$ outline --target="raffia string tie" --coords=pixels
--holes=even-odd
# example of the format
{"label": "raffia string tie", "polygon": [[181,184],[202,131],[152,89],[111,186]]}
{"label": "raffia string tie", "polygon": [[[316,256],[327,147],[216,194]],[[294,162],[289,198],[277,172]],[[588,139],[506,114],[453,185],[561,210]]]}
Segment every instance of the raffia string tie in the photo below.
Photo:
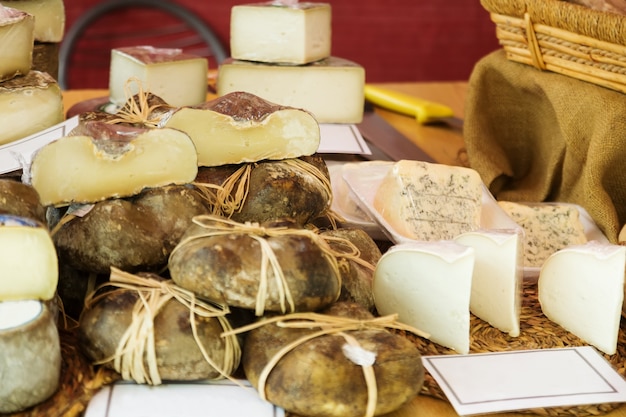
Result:
{"label": "raffia string tie", "polygon": [[544,61],[539,43],[534,29],[534,25],[532,21],[529,13],[525,13],[524,18],[526,32],[528,44],[528,49],[531,55],[532,62],[535,67],[541,70],[546,70],[546,66]]}
{"label": "raffia string tie", "polygon": [[192,183],[202,192],[205,199],[212,207],[211,214],[230,218],[235,212],[239,212],[242,208],[249,191],[249,186],[250,176],[252,169],[252,164],[243,164],[220,185],[197,182]]}
{"label": "raffia string tie", "polygon": [[[225,316],[229,311],[227,306],[209,304],[197,299],[193,293],[177,286],[169,280],[159,280],[140,277],[112,267],[110,281],[101,285],[98,289],[107,286],[113,286],[121,290],[129,290],[136,291],[139,297],[132,311],[132,322],[121,338],[114,355],[97,362],[96,364],[113,363],[114,369],[126,380],[133,380],[139,383],[157,385],[162,382],[158,371],[154,330],[154,319],[164,305],[171,300],[175,299],[189,309],[189,319],[194,339],[204,358],[210,366],[219,372],[220,376],[232,380],[231,375],[239,364],[241,356],[241,350],[237,339],[234,335],[225,340],[224,360],[221,366],[213,361],[198,336],[195,317],[213,317],[218,319],[224,331],[229,332],[232,328]],[[87,296],[85,302],[86,309],[109,292],[99,294],[97,290]]]}
{"label": "raffia string tie", "polygon": [[[390,328],[408,331],[421,337],[428,338],[428,334],[413,327],[397,322],[397,314],[378,317],[366,320],[308,312],[304,313],[295,313],[263,319],[251,324],[223,333],[221,337],[228,337],[270,324],[275,324],[280,327],[298,329],[320,329],[304,336],[286,345],[275,354],[268,362],[259,375],[258,388],[259,394],[262,399],[266,400],[266,384],[271,372],[281,359],[294,349],[310,340],[327,335],[343,337],[347,342],[342,349],[347,358],[362,368],[368,392],[368,400],[365,417],[374,417],[377,400],[377,384],[373,367],[376,361],[355,359],[353,350],[364,350],[355,337],[348,332],[363,330],[379,330]],[[375,356],[375,352],[365,350],[366,353],[371,353]]]}
{"label": "raffia string tie", "polygon": [[[124,89],[126,98],[126,102],[124,107],[116,113],[119,117],[106,122],[112,124],[122,123],[137,124],[149,127],[159,127],[161,122],[162,116],[154,118],[150,117],[153,111],[161,107],[161,104],[150,106],[148,102],[149,92],[144,91],[141,81],[137,77],[132,77],[125,82]],[[132,83],[137,84],[138,93],[135,96],[132,92]]]}

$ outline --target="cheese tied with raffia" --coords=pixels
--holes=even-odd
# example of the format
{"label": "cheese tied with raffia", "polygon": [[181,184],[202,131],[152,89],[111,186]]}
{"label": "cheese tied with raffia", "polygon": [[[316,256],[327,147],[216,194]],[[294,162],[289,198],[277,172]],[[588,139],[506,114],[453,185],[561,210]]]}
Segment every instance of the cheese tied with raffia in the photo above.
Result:
{"label": "cheese tied with raffia", "polygon": [[331,4],[321,3],[302,2],[293,4],[283,4],[275,2],[262,2],[234,6],[231,10],[231,27],[230,38],[231,56],[236,59],[272,63],[305,64],[329,57],[331,50]]}
{"label": "cheese tied with raffia", "polygon": [[482,182],[478,173],[469,168],[409,160],[402,160],[395,163],[383,179],[375,194],[373,203],[374,207],[393,229],[399,234],[409,239],[429,241],[434,240],[451,239],[462,233],[479,228],[482,205]]}
{"label": "cheese tied with raffia", "polygon": [[523,228],[525,233],[524,250],[525,265],[529,267],[540,267],[551,254],[570,245],[582,244],[587,242],[584,226],[580,218],[580,211],[572,204],[526,204],[507,201],[498,201],[498,205],[519,225]]}
{"label": "cheese tied with raffia", "polygon": [[4,81],[12,78],[18,75],[25,75],[30,71],[32,64],[33,47],[34,37],[34,17],[24,12],[11,8],[0,5],[0,81]]}

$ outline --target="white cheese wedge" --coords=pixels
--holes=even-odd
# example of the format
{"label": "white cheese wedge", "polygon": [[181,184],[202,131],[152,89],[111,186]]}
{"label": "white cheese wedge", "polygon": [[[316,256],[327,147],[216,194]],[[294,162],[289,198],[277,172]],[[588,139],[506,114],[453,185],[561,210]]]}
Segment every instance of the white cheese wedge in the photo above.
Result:
{"label": "white cheese wedge", "polygon": [[434,342],[463,354],[469,353],[470,337],[470,299],[474,261],[474,249],[450,240],[437,242],[414,242],[395,245],[380,258],[374,273],[373,292],[376,309],[380,315],[398,314],[399,321],[417,328],[429,334],[429,339]]}
{"label": "white cheese wedge", "polygon": [[217,91],[219,96],[238,91],[244,91],[254,94],[274,103],[307,110],[313,114],[319,123],[358,123],[362,120],[363,114],[365,72],[363,67],[351,61],[335,57],[330,57],[310,64],[296,66],[264,64],[241,60],[228,59],[219,66],[217,84]]}
{"label": "white cheese wedge", "polygon": [[303,2],[290,5],[272,2],[235,5],[231,10],[231,21],[230,40],[231,56],[236,59],[272,63],[305,64],[329,57],[331,52],[331,4]]}
{"label": "white cheese wedge", "polygon": [[0,302],[0,374],[2,378],[0,385],[0,413],[15,413],[26,409],[44,401],[53,395],[59,385],[61,370],[61,352],[59,336],[54,315],[44,303],[34,300]]}
{"label": "white cheese wedge", "polygon": [[63,0],[2,0],[0,2],[5,6],[21,10],[35,17],[34,36],[35,40],[39,42],[47,42],[58,43],[63,40],[65,29],[65,9]]}
{"label": "white cheese wedge", "polygon": [[27,75],[15,77],[0,84],[0,145],[9,143],[46,129],[59,123],[64,120],[63,105],[61,91],[55,80],[48,74],[36,71],[30,71]]}
{"label": "white cheese wedge", "polygon": [[93,137],[80,135],[63,137],[40,148],[33,157],[30,172],[32,186],[37,190],[43,205],[66,205],[72,203],[92,203],[109,198],[136,195],[145,188],[193,182],[197,174],[197,152],[192,140],[187,134],[178,130],[165,128],[159,129],[143,129],[134,134],[115,139],[94,139]]}
{"label": "white cheese wedge", "polygon": [[409,160],[397,161],[382,181],[375,194],[373,202],[374,207],[396,233],[410,239],[429,241],[451,239],[464,232],[475,230],[479,227],[482,207],[482,182],[478,172],[469,168]]}
{"label": "white cheese wedge", "polygon": [[216,166],[260,161],[265,159],[274,160],[293,158],[314,154],[317,150],[321,139],[319,125],[313,116],[304,110],[275,105],[251,94],[243,92],[234,92],[193,108],[179,108],[165,121],[164,126],[186,132],[193,140],[198,151],[198,166]]}
{"label": "white cheese wedge", "polygon": [[506,201],[498,201],[498,205],[519,225],[525,230],[524,254],[526,267],[540,267],[549,256],[558,250],[570,245],[576,245],[586,243],[587,239],[579,210],[573,204],[550,203],[528,204]]}
{"label": "white cheese wedge", "polygon": [[622,246],[592,241],[586,244],[571,246],[558,251],[549,257],[541,268],[538,283],[538,296],[542,310],[547,318],[610,356],[616,352],[624,294],[624,278],[626,266],[626,247]]}
{"label": "white cheese wedge", "polygon": [[0,81],[4,81],[12,78],[18,75],[24,75],[31,71],[34,42],[34,28],[35,22],[33,16],[18,10],[0,5]]}
{"label": "white cheese wedge", "polygon": [[509,230],[478,230],[461,234],[455,238],[456,242],[473,248],[475,252],[475,257],[470,304],[470,311],[475,315],[486,322],[511,336],[516,337],[520,335],[521,293],[523,276],[523,237],[519,231]]}
{"label": "white cheese wedge", "polygon": [[58,267],[56,250],[48,230],[42,225],[28,219],[9,215],[0,215],[0,269],[0,301],[32,299],[43,300],[50,300],[55,296],[58,280]]}
{"label": "white cheese wedge", "polygon": [[208,63],[207,59],[184,52],[180,49],[168,48],[157,48],[149,46],[138,46],[113,49],[111,55],[109,86],[111,102],[118,106],[122,106],[127,100],[129,95],[137,94],[140,87],[145,91],[155,94],[171,105],[178,107],[198,104],[205,101],[208,89]]}

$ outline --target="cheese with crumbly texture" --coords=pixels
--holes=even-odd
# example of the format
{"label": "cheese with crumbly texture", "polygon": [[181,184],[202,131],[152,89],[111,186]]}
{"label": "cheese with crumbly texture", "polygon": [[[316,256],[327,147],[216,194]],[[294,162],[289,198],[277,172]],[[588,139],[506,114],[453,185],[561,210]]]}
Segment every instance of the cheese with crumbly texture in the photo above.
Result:
{"label": "cheese with crumbly texture", "polygon": [[21,10],[35,17],[34,36],[35,41],[57,43],[62,42],[65,31],[65,9],[63,0],[2,0],[0,2],[5,6]]}
{"label": "cheese with crumbly texture", "polygon": [[582,244],[588,241],[580,217],[580,212],[574,205],[554,203],[540,204],[526,204],[507,201],[498,201],[498,205],[519,225],[524,229],[525,235],[524,249],[525,265],[529,267],[540,267],[551,254],[570,245]]}
{"label": "cheese with crumbly texture", "polygon": [[428,339],[443,346],[453,349],[462,355],[470,352],[470,299],[474,261],[474,249],[451,241],[438,242],[414,242],[395,245],[384,254],[377,263],[374,275],[373,292],[376,308],[380,315],[398,314],[398,321],[412,326],[429,334]]}
{"label": "cheese with crumbly texture", "polygon": [[375,194],[373,203],[374,207],[393,229],[398,234],[410,239],[426,241],[452,239],[459,234],[479,228],[482,205],[482,182],[478,173],[472,169],[420,161],[402,160],[396,162],[382,181]]}
{"label": "cheese with crumbly texture", "polygon": [[24,12],[11,8],[0,6],[0,81],[4,81],[12,78],[18,75],[25,75],[31,70],[34,41],[34,17]]}
{"label": "cheese with crumbly texture", "polygon": [[15,77],[0,84],[0,145],[15,141],[53,126],[64,121],[63,102],[60,88],[55,80],[48,74],[37,71],[30,71],[27,75]]}
{"label": "cheese with crumbly texture", "polygon": [[538,296],[542,311],[546,317],[608,355],[612,355],[616,353],[624,295],[624,278],[626,266],[626,246],[591,241],[585,244],[571,246],[558,251],[548,258],[541,269],[538,282]]}
{"label": "cheese with crumbly texture", "polygon": [[181,49],[167,48],[157,48],[149,46],[137,46],[113,49],[111,55],[109,87],[111,102],[119,106],[124,105],[128,98],[138,92],[140,88],[161,98],[171,106],[179,107],[199,104],[205,101],[208,89],[207,73],[208,69],[208,62],[205,58],[185,53]]}
{"label": "cheese with crumbly texture", "polygon": [[277,104],[303,109],[311,112],[319,123],[358,123],[362,121],[363,115],[365,72],[364,68],[358,64],[335,56],[305,65],[273,65],[249,61],[228,59],[219,66],[217,88],[219,96],[238,91],[245,91],[256,95]]}
{"label": "cheese with crumbly texture", "polygon": [[331,4],[302,2],[291,5],[281,4],[274,2],[263,2],[233,6],[231,10],[231,27],[230,38],[231,56],[235,59],[271,63],[305,64],[329,57],[331,52]]}

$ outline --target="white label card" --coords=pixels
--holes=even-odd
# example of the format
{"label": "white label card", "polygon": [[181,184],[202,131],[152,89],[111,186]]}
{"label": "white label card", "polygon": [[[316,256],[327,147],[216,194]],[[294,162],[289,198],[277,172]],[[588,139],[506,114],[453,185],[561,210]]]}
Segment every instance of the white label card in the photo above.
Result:
{"label": "white label card", "polygon": [[592,346],[570,348],[548,349],[461,355],[424,356],[424,366],[437,382],[459,415],[467,415],[541,408],[593,404],[626,402],[626,381]]}

